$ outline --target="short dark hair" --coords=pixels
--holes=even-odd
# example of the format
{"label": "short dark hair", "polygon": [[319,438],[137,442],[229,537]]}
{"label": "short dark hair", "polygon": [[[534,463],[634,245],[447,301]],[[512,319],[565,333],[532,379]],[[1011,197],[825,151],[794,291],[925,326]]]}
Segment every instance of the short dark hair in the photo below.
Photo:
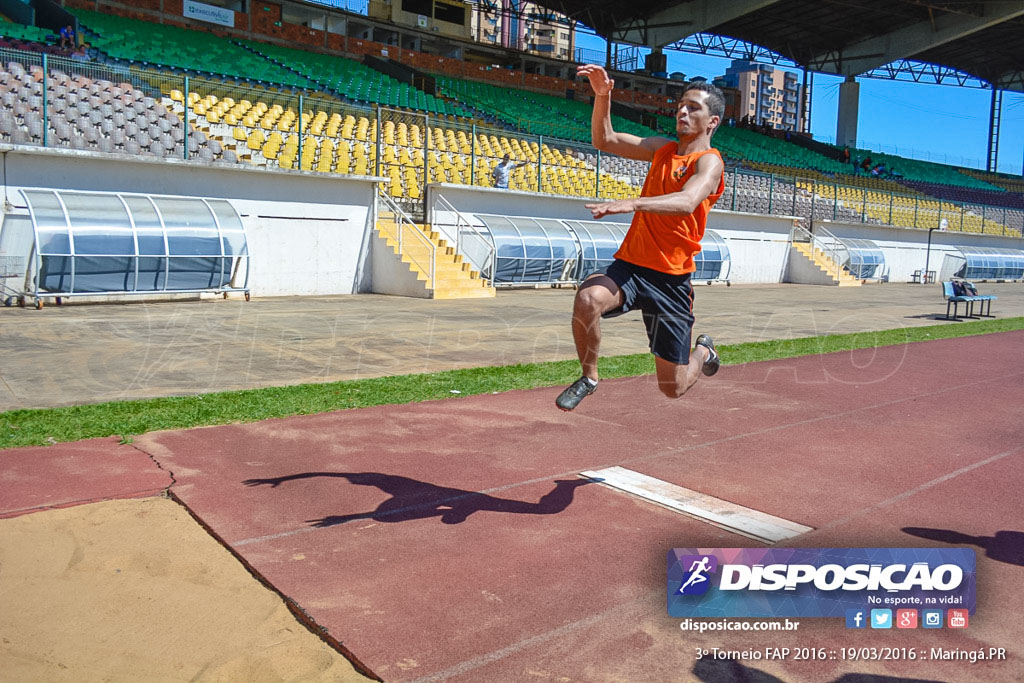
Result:
{"label": "short dark hair", "polygon": [[705,81],[693,81],[686,86],[682,94],[684,97],[687,92],[694,90],[698,90],[707,93],[707,102],[710,113],[714,116],[718,116],[720,120],[724,120],[725,106],[725,99],[721,90],[717,87]]}

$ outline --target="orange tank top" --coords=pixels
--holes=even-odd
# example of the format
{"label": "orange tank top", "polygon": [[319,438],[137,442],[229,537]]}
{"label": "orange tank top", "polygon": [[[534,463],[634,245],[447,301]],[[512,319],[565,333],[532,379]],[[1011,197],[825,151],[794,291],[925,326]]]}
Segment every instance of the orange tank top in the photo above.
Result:
{"label": "orange tank top", "polygon": [[[683,274],[695,271],[694,255],[701,250],[700,242],[703,237],[710,210],[725,190],[724,171],[716,190],[697,206],[691,214],[657,214],[640,211],[635,212],[630,228],[615,257],[633,264],[669,274]],[[653,197],[679,192],[695,172],[698,158],[706,154],[720,155],[716,148],[683,155],[674,154],[678,144],[674,142],[665,145],[656,151],[641,193],[641,197]]]}

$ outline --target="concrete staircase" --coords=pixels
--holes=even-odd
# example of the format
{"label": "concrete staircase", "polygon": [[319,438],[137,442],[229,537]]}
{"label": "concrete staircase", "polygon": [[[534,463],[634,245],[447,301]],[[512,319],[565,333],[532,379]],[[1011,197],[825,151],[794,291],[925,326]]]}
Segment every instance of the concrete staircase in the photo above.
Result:
{"label": "concrete staircase", "polygon": [[837,268],[835,261],[822,250],[814,247],[810,243],[802,242],[793,242],[788,267],[788,274],[787,281],[805,284],[837,285],[841,287],[862,286],[862,281],[857,279],[841,268]]}
{"label": "concrete staircase", "polygon": [[[376,225],[378,246],[383,246],[408,270],[408,274],[399,273],[397,279],[404,279],[404,291],[388,291],[375,285],[375,291],[434,299],[487,298],[496,296],[495,288],[489,285],[452,246],[428,225],[397,224],[391,216],[382,214]],[[433,245],[435,256],[435,280],[433,290],[429,283],[430,254],[431,248],[427,241]],[[399,228],[403,231],[400,251],[398,235]]]}

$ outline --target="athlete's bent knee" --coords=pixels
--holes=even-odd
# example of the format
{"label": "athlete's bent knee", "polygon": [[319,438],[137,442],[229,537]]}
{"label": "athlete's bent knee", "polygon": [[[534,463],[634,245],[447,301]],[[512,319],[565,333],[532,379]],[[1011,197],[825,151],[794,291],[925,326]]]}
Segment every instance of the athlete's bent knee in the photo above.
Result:
{"label": "athlete's bent knee", "polygon": [[602,293],[595,291],[595,287],[590,289],[583,289],[577,292],[575,303],[576,312],[585,312],[595,314],[600,314],[605,305],[606,296],[602,296]]}

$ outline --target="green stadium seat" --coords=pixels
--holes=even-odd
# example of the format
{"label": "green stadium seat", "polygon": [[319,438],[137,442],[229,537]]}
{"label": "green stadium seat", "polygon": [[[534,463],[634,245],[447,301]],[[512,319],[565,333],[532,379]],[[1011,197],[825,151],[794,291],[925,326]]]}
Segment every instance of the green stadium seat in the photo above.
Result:
{"label": "green stadium seat", "polygon": [[0,37],[16,39],[25,41],[45,44],[54,42],[53,38],[52,31],[34,26],[31,26],[5,20],[0,20]]}
{"label": "green stadium seat", "polygon": [[[508,125],[529,134],[586,142],[590,141],[591,104],[530,91],[513,89],[506,86],[465,80],[447,76],[437,76],[437,85],[447,96],[466,103]],[[644,137],[659,134],[653,130],[623,117],[612,115],[613,124],[617,130]]]}
{"label": "green stadium seat", "polygon": [[90,38],[92,45],[112,57],[135,63],[156,65],[269,84],[278,84],[299,89],[317,89],[317,83],[283,66],[270,61],[233,41],[204,32],[153,23],[85,10],[68,8],[86,28],[96,35]]}
{"label": "green stadium seat", "polygon": [[[291,67],[321,87],[334,91],[353,100],[374,104],[382,104],[435,113],[440,110],[449,113],[444,108],[444,102],[413,87],[351,59],[251,41],[244,41],[244,45],[274,63]],[[450,113],[464,117],[471,117],[471,112],[455,107]]]}

